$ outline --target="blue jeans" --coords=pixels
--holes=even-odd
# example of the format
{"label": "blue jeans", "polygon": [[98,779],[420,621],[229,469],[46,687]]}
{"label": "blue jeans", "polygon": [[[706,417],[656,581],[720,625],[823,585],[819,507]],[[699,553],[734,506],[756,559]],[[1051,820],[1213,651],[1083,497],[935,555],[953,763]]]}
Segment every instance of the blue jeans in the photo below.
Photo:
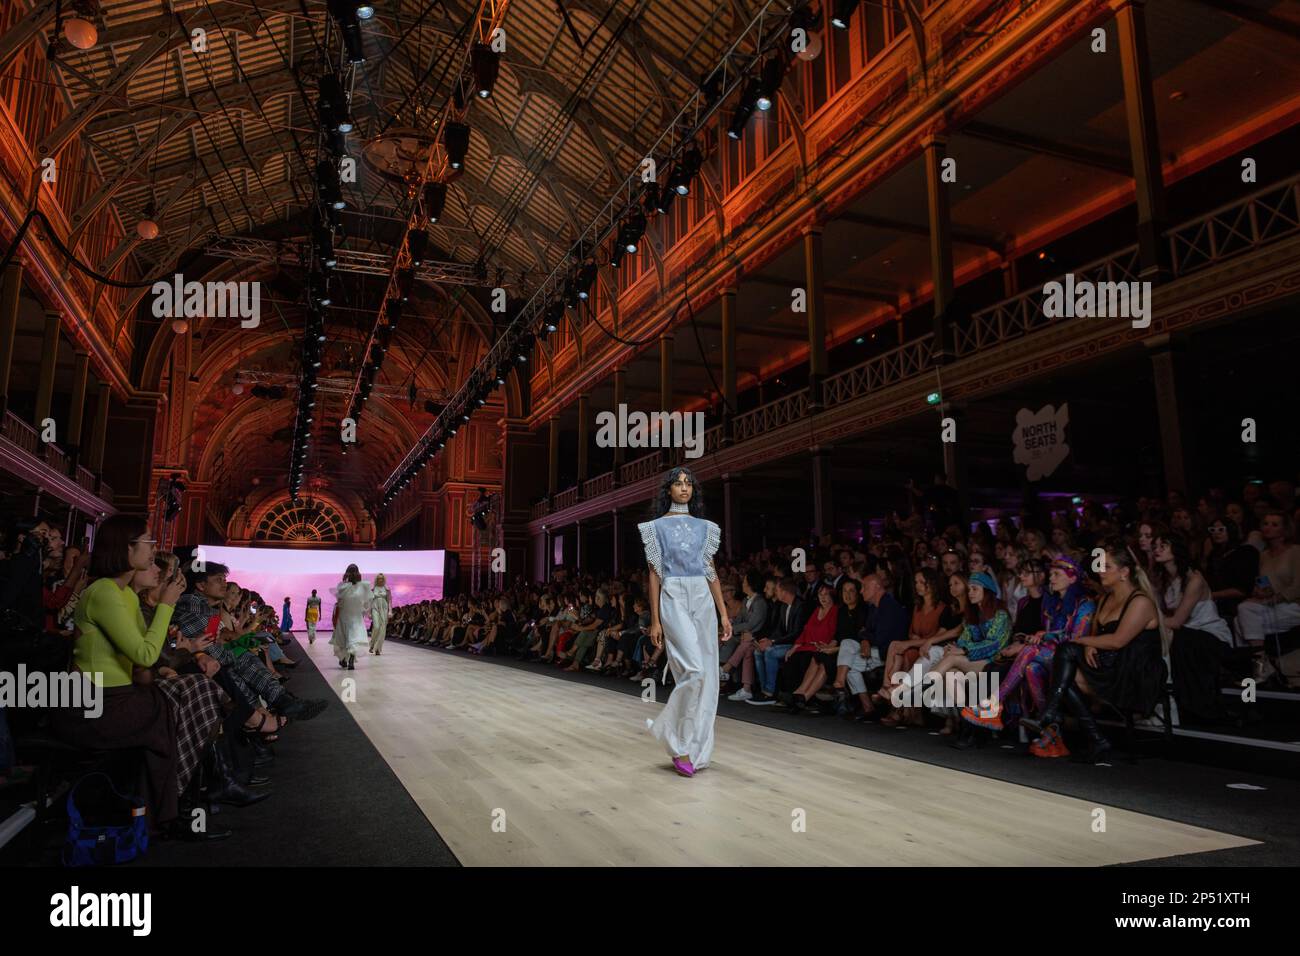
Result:
{"label": "blue jeans", "polygon": [[764,650],[754,649],[753,661],[757,676],[757,681],[763,692],[770,696],[775,694],[778,671],[790,649],[790,645],[777,645]]}

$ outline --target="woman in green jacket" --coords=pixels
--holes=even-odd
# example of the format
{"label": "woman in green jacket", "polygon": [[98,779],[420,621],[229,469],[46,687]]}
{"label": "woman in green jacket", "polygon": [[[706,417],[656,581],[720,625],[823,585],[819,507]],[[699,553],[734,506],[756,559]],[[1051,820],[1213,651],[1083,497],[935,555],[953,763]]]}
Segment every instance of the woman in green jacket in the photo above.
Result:
{"label": "woman in green jacket", "polygon": [[89,572],[93,581],[82,594],[76,610],[73,665],[97,687],[102,704],[101,714],[82,708],[61,708],[54,713],[54,726],[59,735],[74,746],[105,750],[140,748],[144,750],[147,806],[156,826],[177,819],[179,795],[197,762],[190,750],[205,748],[215,730],[212,710],[196,711],[177,702],[153,682],[134,683],[135,670],[152,667],[162,650],[176,601],[184,589],[184,577],[174,577],[163,584],[153,621],[146,627],[132,580],[138,572],[151,572],[156,547],[143,518],[115,515],[98,525]]}

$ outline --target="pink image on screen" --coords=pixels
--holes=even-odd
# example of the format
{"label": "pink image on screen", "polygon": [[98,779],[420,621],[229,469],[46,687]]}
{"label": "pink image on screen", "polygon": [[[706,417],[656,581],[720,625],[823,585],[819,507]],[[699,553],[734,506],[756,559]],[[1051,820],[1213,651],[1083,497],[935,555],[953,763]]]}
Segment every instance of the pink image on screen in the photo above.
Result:
{"label": "pink image on screen", "polygon": [[226,565],[229,569],[228,580],[259,593],[274,609],[279,620],[286,595],[291,599],[292,630],[302,632],[306,627],[305,615],[306,603],[314,588],[322,603],[318,629],[329,631],[334,600],[330,590],[339,584],[348,565],[356,564],[364,581],[373,584],[377,574],[384,574],[393,607],[442,598],[445,552],[441,550],[400,551],[277,549],[203,546],[203,560]]}

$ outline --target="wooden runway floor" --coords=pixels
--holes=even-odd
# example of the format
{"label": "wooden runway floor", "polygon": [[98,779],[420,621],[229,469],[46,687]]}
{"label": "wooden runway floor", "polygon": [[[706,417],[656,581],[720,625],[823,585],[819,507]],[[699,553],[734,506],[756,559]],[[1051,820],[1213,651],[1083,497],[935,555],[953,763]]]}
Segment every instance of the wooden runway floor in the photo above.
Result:
{"label": "wooden runway floor", "polygon": [[[669,688],[657,688],[660,703],[465,656],[389,642],[381,657],[363,656],[354,672],[342,671],[320,636],[309,651],[318,667],[440,835],[464,865],[1105,865],[1244,846],[1254,840],[720,716],[713,765],[689,780],[674,774],[659,743],[645,730],[645,718],[656,715]],[[345,678],[353,678],[354,703],[343,694]],[[1096,830],[1096,809],[1105,810],[1105,832]]]}

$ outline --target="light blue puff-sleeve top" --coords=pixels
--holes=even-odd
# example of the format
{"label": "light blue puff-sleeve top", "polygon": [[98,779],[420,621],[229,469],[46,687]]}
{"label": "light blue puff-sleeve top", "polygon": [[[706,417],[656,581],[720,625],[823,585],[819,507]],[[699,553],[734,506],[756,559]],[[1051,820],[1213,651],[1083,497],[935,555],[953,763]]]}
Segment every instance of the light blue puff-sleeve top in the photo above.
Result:
{"label": "light blue puff-sleeve top", "polygon": [[686,514],[671,514],[638,525],[649,566],[653,568],[662,580],[671,577],[703,577],[710,581],[716,580],[713,558],[720,544],[721,534],[720,528],[716,523]]}

